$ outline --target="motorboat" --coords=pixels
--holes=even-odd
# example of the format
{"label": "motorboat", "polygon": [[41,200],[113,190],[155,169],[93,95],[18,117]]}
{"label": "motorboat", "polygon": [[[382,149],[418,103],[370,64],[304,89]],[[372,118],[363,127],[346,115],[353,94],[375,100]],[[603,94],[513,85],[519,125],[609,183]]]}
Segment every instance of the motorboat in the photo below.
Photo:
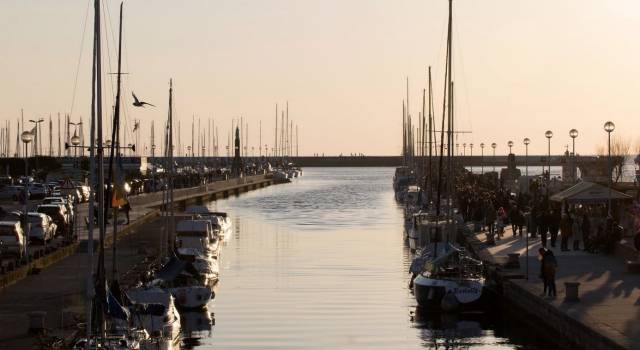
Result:
{"label": "motorboat", "polygon": [[185,213],[192,215],[192,219],[202,219],[211,221],[212,227],[215,233],[221,237],[219,238],[224,238],[230,231],[232,226],[232,222],[230,217],[228,216],[226,212],[211,211],[210,209],[205,206],[195,205],[197,206],[191,206],[186,208]]}
{"label": "motorboat", "polygon": [[194,267],[192,262],[181,260],[174,256],[155,273],[155,278],[149,285],[164,289],[169,292],[175,299],[176,306],[183,310],[202,309],[212,299],[213,295],[212,285],[205,285],[200,277],[200,272]]}
{"label": "motorboat", "polygon": [[177,222],[175,244],[177,254],[182,257],[187,257],[197,255],[211,255],[217,258],[219,250],[219,241],[213,231],[210,220],[184,220]]}
{"label": "motorboat", "polygon": [[[421,270],[412,281],[413,287],[413,292],[419,307],[432,311],[464,311],[482,309],[487,299],[487,292],[485,288],[485,281],[482,275],[483,266],[481,261],[471,258],[464,250],[448,243],[437,245],[436,243],[430,253],[421,255],[418,259],[422,259],[423,266],[417,266]],[[417,264],[413,264],[412,269],[416,268]]]}
{"label": "motorboat", "polygon": [[158,287],[153,286],[131,289],[127,291],[126,295],[131,302],[130,310],[132,314],[133,326],[145,329],[151,336],[156,338],[160,337],[175,342],[179,342],[180,331],[181,327],[179,314],[175,304],[175,299],[171,293]]}

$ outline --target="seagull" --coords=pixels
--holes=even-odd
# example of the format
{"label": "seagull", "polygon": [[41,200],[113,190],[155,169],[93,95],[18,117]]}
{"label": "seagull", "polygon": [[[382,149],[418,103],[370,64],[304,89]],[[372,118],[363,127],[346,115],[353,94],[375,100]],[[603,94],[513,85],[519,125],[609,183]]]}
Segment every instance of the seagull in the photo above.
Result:
{"label": "seagull", "polygon": [[144,105],[147,105],[155,107],[155,105],[143,101],[139,101],[135,94],[135,93],[132,92],[133,97],[134,99],[133,106],[140,107],[144,107]]}

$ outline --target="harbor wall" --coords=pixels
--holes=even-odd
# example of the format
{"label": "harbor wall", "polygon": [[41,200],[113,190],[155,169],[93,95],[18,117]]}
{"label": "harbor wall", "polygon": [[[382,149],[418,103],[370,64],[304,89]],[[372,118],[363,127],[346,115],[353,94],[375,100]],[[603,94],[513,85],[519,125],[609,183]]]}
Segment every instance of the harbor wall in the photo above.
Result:
{"label": "harbor wall", "polygon": [[[461,235],[463,242],[469,251],[485,264],[487,282],[499,296],[498,300],[504,301],[507,306],[517,311],[527,323],[534,324],[536,328],[542,328],[552,336],[548,337],[561,349],[584,349],[603,350],[626,349],[626,347],[604,334],[600,333],[588,325],[589,320],[583,316],[576,318],[555,306],[529,290],[518,282],[524,282],[524,276],[518,268],[507,268],[507,258],[493,256],[472,232],[471,227],[465,227],[465,232]],[[559,284],[557,288],[563,288]]]}

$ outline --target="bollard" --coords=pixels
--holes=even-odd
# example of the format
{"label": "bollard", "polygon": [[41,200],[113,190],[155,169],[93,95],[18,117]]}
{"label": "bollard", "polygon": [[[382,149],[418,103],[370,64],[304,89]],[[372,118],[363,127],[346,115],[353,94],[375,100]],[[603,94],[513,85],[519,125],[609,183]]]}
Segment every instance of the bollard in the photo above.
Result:
{"label": "bollard", "polygon": [[520,266],[519,260],[520,254],[518,253],[511,253],[509,254],[508,255],[508,259],[506,264],[505,267],[510,268],[519,268]]}
{"label": "bollard", "polygon": [[37,333],[35,334],[41,333],[45,330],[45,326],[46,312],[44,311],[34,311],[29,313],[28,311],[27,316],[29,320],[29,326],[28,333],[31,334]]}
{"label": "bollard", "polygon": [[564,301],[567,302],[576,302],[580,301],[579,296],[579,287],[580,283],[578,282],[565,282],[565,297]]}
{"label": "bollard", "polygon": [[486,244],[489,245],[495,245],[495,235],[492,233],[487,232],[486,235]]}

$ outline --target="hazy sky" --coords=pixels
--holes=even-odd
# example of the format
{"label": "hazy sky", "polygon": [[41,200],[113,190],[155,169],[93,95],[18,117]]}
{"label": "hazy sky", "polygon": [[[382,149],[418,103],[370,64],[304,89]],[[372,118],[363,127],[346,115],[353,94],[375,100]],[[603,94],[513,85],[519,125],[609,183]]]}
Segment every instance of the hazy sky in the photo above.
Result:
{"label": "hazy sky", "polygon": [[[274,106],[289,101],[289,116],[300,129],[300,154],[327,153],[399,154],[401,147],[402,100],[405,96],[406,77],[410,78],[410,112],[417,118],[428,65],[433,65],[437,116],[441,114],[447,0],[350,0],[206,1],[130,0],[125,2],[125,71],[131,73],[125,79],[125,95],[130,105],[130,89],[159,108],[136,109],[127,106],[127,128],[133,128],[133,119],[141,119],[142,143],[147,145],[151,120],[156,120],[156,136],[166,116],[168,79],[174,78],[177,117],[181,118],[183,144],[189,134],[192,114],[204,122],[212,117],[219,126],[220,146],[225,147],[232,118],[242,116],[249,122],[250,146],[258,147],[258,122],[262,120],[263,144],[274,145]],[[474,155],[479,153],[479,142],[498,142],[498,153],[506,153],[509,138],[516,142],[515,153],[522,153],[522,138],[531,137],[530,153],[546,153],[545,129],[553,129],[552,153],[560,153],[569,142],[568,132],[573,126],[581,132],[576,144],[579,153],[594,153],[596,146],[607,141],[602,126],[608,118],[617,124],[616,133],[640,141],[639,121],[640,59],[640,3],[636,0],[455,0],[454,5],[454,71],[458,128],[474,132],[459,139],[459,143],[475,143]],[[88,0],[3,0],[0,6],[0,76],[0,120],[11,120],[13,129],[23,107],[27,118],[54,115],[73,111],[73,119],[89,116],[91,42],[93,15],[91,7],[83,45],[81,41]],[[115,71],[114,40],[118,2],[107,0],[112,21],[108,28],[111,72]],[[105,107],[112,105],[111,85],[107,76]],[[73,100],[74,82],[79,67],[77,91]]]}

